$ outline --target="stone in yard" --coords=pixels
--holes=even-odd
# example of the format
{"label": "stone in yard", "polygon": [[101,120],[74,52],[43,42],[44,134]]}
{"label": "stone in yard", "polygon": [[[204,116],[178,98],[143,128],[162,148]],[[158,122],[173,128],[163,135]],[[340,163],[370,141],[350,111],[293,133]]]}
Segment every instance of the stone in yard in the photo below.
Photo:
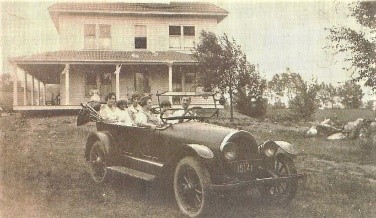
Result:
{"label": "stone in yard", "polygon": [[342,133],[337,133],[333,134],[327,137],[328,140],[341,140],[346,138],[346,135]]}
{"label": "stone in yard", "polygon": [[316,136],[318,134],[318,130],[317,130],[316,126],[312,126],[306,133],[307,136]]}

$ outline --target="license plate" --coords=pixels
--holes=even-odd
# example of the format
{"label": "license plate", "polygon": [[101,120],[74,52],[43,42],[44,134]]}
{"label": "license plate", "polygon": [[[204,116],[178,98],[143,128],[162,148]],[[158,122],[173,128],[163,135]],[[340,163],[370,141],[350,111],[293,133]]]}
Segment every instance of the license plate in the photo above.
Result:
{"label": "license plate", "polygon": [[235,170],[238,174],[242,174],[252,171],[252,165],[248,162],[242,162],[237,165],[236,166]]}

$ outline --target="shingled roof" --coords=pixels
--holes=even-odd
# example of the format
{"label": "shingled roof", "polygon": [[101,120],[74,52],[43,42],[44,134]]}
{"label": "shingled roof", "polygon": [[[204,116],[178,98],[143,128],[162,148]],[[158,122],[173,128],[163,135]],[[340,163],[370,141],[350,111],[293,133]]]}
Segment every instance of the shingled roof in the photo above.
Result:
{"label": "shingled roof", "polygon": [[59,30],[58,17],[60,13],[89,13],[112,14],[123,14],[158,15],[201,16],[208,16],[215,17],[219,23],[222,20],[228,15],[227,11],[211,3],[185,2],[157,3],[86,3],[72,3],[58,3],[53,5],[48,8],[52,19],[57,29]]}
{"label": "shingled roof", "polygon": [[23,56],[12,58],[9,60],[18,63],[41,63],[45,64],[52,63],[63,63],[74,62],[85,63],[83,62],[92,63],[166,63],[170,62],[177,63],[195,63],[195,62],[190,54],[173,51],[154,52],[148,51],[115,51],[93,50],[85,50],[83,51],[61,51],[49,52],[27,56]]}
{"label": "shingled roof", "polygon": [[165,12],[174,13],[191,13],[214,14],[228,14],[227,11],[211,3],[201,3],[193,2],[189,3],[185,2],[157,3],[122,3],[116,2],[118,3],[58,3],[53,5],[49,7],[49,11],[70,12],[85,12],[83,11],[92,12],[120,12],[118,13],[127,12],[144,12],[167,13]]}

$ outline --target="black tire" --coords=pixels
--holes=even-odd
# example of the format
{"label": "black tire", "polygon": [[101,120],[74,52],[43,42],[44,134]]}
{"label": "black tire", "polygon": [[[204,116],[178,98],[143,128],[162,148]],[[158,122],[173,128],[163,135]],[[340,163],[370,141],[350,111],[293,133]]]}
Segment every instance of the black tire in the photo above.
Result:
{"label": "black tire", "polygon": [[107,168],[106,159],[108,155],[106,150],[102,142],[100,141],[95,141],[92,146],[90,150],[89,157],[89,166],[90,174],[95,183],[101,184],[106,182],[109,181],[110,176],[110,172]]}
{"label": "black tire", "polygon": [[[289,204],[294,197],[296,193],[298,184],[298,179],[294,179],[288,181],[275,184],[266,184],[260,188],[260,193],[266,202],[273,203],[280,205],[285,205]],[[278,155],[275,159],[273,170],[275,174],[279,177],[286,176],[294,174],[297,174],[296,168],[292,159],[282,155]]]}
{"label": "black tire", "polygon": [[206,168],[201,165],[196,158],[192,157],[186,157],[181,159],[177,166],[175,170],[174,179],[174,192],[177,203],[181,212],[185,215],[191,217],[195,217],[202,216],[208,213],[211,208],[212,192],[210,189],[211,179],[209,174]]}

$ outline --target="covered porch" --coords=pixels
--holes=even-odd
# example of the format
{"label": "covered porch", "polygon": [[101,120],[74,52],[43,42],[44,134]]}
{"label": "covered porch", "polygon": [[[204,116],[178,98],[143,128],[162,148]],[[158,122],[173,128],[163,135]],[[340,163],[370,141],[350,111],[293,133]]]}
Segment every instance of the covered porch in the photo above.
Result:
{"label": "covered porch", "polygon": [[[196,62],[192,60],[191,55],[172,51],[162,52],[150,52],[144,51],[140,52],[106,51],[61,51],[57,52],[51,52],[23,57],[14,58],[10,60],[12,64],[14,73],[13,77],[15,82],[13,97],[13,110],[76,110],[80,108],[80,103],[90,101],[92,89],[99,92],[100,98],[104,102],[104,96],[111,91],[115,92],[118,98],[128,99],[135,92],[152,94],[154,104],[158,104],[155,94],[167,91],[174,92],[196,92],[197,86],[195,67]],[[207,105],[206,99],[194,99],[192,103]],[[175,105],[179,104],[179,99],[170,95],[169,100]],[[22,96],[17,92],[19,83],[24,87]]]}

